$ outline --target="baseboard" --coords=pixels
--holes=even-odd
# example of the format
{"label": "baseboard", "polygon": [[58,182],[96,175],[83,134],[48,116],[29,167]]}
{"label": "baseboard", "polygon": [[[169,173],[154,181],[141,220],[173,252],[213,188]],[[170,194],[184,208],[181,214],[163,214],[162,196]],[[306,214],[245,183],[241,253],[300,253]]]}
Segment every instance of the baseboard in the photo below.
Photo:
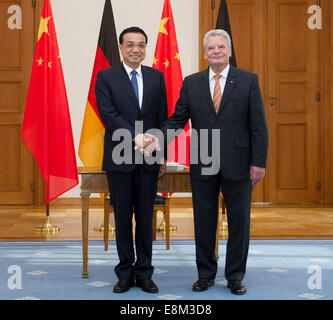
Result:
{"label": "baseboard", "polygon": [[[266,208],[271,207],[271,208],[278,207],[282,208],[285,207],[328,207],[332,207],[332,205],[324,205],[316,203],[284,203],[262,202],[254,202],[250,205],[253,207],[262,207]],[[50,205],[54,207],[61,207],[76,208],[74,207],[81,208],[81,198],[58,198],[53,200]],[[176,208],[192,208],[192,197],[186,196],[182,197],[176,196],[178,197],[171,197],[170,202],[170,206]],[[103,208],[104,204],[102,198],[92,197],[89,200],[89,206],[96,208]]]}
{"label": "baseboard", "polygon": [[[77,207],[81,207],[81,198],[58,198],[54,200],[53,200],[50,205],[54,207],[71,207],[69,208]],[[192,207],[192,197],[171,197],[170,202],[170,206],[172,207],[181,208],[185,208]],[[100,198],[92,197],[90,198],[89,199],[89,206],[92,207],[99,208],[99,207],[103,208],[104,204],[103,205],[103,200]]]}

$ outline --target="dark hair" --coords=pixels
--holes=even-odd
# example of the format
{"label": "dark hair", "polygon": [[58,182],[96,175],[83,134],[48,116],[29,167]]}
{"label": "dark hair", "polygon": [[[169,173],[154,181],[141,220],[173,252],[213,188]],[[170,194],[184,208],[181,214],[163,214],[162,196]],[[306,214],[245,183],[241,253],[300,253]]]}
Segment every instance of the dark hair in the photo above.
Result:
{"label": "dark hair", "polygon": [[148,38],[146,34],[141,28],[137,27],[129,27],[122,31],[119,37],[119,43],[122,44],[123,44],[123,38],[126,33],[140,33],[144,35],[145,36],[146,44],[148,43]]}

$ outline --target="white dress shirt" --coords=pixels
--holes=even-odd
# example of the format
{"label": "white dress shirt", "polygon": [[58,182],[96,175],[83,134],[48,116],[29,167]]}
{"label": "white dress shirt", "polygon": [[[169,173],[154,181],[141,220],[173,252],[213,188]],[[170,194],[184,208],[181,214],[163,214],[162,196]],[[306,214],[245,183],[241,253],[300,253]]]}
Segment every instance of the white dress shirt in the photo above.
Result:
{"label": "white dress shirt", "polygon": [[[229,72],[230,67],[229,63],[225,68],[220,74],[221,76],[219,80],[221,89],[222,97],[222,101],[223,99],[223,94],[226,82],[227,77]],[[213,72],[210,66],[209,71],[209,80],[210,90],[212,99],[213,101],[215,82],[215,75],[214,70]]]}
{"label": "white dress shirt", "polygon": [[[143,95],[143,78],[142,74],[141,65],[135,70],[137,72],[137,76],[136,74],[137,79],[139,96],[139,102],[140,108],[142,107]],[[128,66],[123,62],[123,65],[129,77],[130,81],[131,81],[133,75],[131,73],[133,69]]]}

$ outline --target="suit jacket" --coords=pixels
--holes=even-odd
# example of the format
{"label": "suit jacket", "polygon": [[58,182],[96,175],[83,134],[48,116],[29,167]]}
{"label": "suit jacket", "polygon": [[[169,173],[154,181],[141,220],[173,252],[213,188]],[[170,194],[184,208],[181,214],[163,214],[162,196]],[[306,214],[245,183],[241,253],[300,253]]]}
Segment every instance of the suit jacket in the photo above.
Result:
{"label": "suit jacket", "polygon": [[220,145],[219,159],[222,176],[230,180],[238,180],[250,178],[250,165],[261,167],[266,167],[268,143],[268,135],[263,104],[259,87],[257,74],[240,69],[231,66],[228,75],[219,111],[216,115],[209,87],[209,69],[185,77],[178,102],[177,100],[174,114],[166,122],[162,132],[166,133],[166,129],[176,129],[183,128],[190,117],[192,129],[196,129],[197,136],[192,131],[191,144],[191,158],[190,173],[192,179],[205,179],[209,176],[202,174],[202,169],[212,165],[204,163],[200,156],[203,147],[208,150],[208,154],[212,154],[213,148],[215,148],[212,131],[219,128]]}
{"label": "suit jacket", "polygon": [[[130,80],[122,63],[102,70],[98,72],[95,90],[99,114],[105,127],[103,164],[102,169],[107,171],[122,172],[129,172],[134,170],[135,166],[135,159],[143,159],[142,154],[137,151],[134,152],[134,143],[132,140],[136,135],[135,126],[135,121],[143,121],[143,133],[149,129],[156,128],[160,128],[168,116],[167,97],[164,77],[162,72],[147,66],[142,66],[143,84],[143,98],[141,110]],[[126,129],[129,136],[130,145],[126,146],[126,150],[132,153],[129,163],[116,163],[112,155],[116,147],[126,139],[123,138],[117,141],[113,136],[116,129]],[[159,164],[155,163],[150,165],[143,161],[144,166],[150,171],[159,171]],[[124,149],[120,155],[125,156]]]}

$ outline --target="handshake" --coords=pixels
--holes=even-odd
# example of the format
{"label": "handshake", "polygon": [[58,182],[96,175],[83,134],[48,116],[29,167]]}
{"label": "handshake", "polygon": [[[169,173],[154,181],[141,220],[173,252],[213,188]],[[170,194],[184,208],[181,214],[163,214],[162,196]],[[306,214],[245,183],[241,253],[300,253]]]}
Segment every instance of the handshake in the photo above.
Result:
{"label": "handshake", "polygon": [[148,133],[143,133],[145,134],[137,134],[134,139],[135,145],[135,146],[134,150],[138,150],[144,154],[145,156],[149,156],[153,152],[156,150],[160,151],[160,146],[158,138],[153,135]]}

